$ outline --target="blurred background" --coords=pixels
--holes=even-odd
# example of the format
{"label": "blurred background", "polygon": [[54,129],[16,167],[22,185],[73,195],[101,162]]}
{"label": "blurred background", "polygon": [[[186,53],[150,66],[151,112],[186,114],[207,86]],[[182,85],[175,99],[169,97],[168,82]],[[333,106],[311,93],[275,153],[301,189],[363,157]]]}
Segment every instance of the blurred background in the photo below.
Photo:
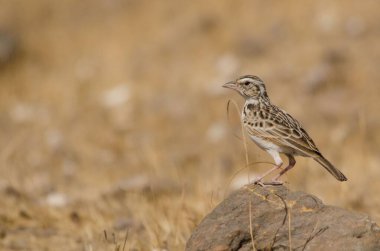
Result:
{"label": "blurred background", "polygon": [[[32,1],[0,0],[0,244],[1,250],[116,250],[125,246],[125,250],[182,250],[195,225],[231,191],[243,185],[248,179],[271,168],[268,164],[250,165],[250,170],[244,169],[246,163],[238,112],[232,104],[227,115],[227,101],[232,100],[242,107],[243,99],[232,91],[221,88],[222,84],[244,74],[255,74],[265,80],[272,102],[289,112],[302,123],[326,157],[345,173],[350,181],[340,184],[318,164],[312,160],[297,158],[298,165],[284,178],[291,189],[301,190],[314,194],[327,203],[369,214],[375,221],[380,222],[379,174],[380,118],[379,114],[380,76],[380,2],[375,0],[295,1],[227,1],[69,0],[61,1],[39,0]],[[274,161],[253,143],[248,141],[249,162]]]}

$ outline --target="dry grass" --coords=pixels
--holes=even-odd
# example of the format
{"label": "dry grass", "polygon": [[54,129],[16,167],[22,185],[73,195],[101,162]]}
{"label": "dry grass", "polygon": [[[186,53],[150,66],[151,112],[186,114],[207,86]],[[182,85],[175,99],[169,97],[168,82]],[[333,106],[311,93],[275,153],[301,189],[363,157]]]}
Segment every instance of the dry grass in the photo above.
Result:
{"label": "dry grass", "polygon": [[[370,214],[379,222],[379,174],[380,118],[378,114],[380,87],[380,54],[378,25],[380,4],[376,1],[308,1],[303,4],[283,1],[138,1],[134,0],[56,1],[43,0],[33,1],[4,1],[0,2],[0,30],[6,30],[17,38],[19,49],[13,60],[0,68],[0,219],[0,246],[2,250],[166,250],[182,250],[194,226],[222,199],[230,178],[236,171],[245,166],[244,145],[235,135],[240,135],[237,113],[232,112],[227,123],[226,104],[231,97],[241,103],[237,95],[221,88],[221,84],[243,73],[257,74],[266,80],[271,99],[302,121],[324,154],[349,177],[349,182],[342,184],[337,182],[314,161],[297,158],[298,166],[286,177],[291,189],[301,189],[319,196],[326,202]],[[266,154],[248,141],[249,161],[272,161]],[[266,170],[269,165],[254,165],[255,174]]]}

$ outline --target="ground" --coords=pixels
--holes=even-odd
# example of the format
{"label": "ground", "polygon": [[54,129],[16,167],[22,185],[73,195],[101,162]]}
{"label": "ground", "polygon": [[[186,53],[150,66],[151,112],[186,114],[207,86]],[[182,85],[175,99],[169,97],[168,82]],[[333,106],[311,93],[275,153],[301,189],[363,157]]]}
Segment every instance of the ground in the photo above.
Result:
{"label": "ground", "polygon": [[[2,250],[134,250],[182,250],[192,230],[208,212],[232,190],[256,175],[270,168],[271,164],[251,164],[248,172],[238,110],[244,101],[237,94],[222,88],[222,84],[242,74],[256,74],[265,80],[271,101],[286,110],[301,122],[315,141],[322,153],[348,177],[348,182],[339,183],[313,160],[297,158],[297,166],[284,178],[291,190],[303,190],[322,198],[324,202],[368,214],[376,221],[380,221],[379,175],[380,117],[378,113],[380,88],[379,2],[374,0],[356,1],[263,1],[173,1],[123,0],[10,1],[0,0],[0,160],[0,246]],[[249,162],[273,162],[271,158],[251,142],[247,142]],[[232,100],[227,110],[227,101]]]}

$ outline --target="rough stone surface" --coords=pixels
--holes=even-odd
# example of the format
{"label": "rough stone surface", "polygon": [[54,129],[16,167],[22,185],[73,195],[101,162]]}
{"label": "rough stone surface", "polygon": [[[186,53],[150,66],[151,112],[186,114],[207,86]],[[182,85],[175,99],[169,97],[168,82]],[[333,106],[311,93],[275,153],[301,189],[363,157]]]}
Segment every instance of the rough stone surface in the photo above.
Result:
{"label": "rough stone surface", "polygon": [[284,186],[273,186],[261,187],[257,185],[249,185],[232,194],[222,202],[208,215],[202,221],[192,234],[186,245],[186,251],[199,250],[260,250],[380,250],[380,229],[368,216],[332,206],[324,205],[321,200],[312,195],[301,192],[294,192],[289,190]]}

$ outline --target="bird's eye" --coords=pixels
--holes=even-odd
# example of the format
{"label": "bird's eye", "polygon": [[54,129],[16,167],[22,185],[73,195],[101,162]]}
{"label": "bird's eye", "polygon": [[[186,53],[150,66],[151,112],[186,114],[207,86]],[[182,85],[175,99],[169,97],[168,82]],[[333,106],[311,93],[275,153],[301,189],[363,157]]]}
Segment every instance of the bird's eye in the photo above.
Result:
{"label": "bird's eye", "polygon": [[251,83],[248,82],[245,82],[244,85],[247,86]]}

